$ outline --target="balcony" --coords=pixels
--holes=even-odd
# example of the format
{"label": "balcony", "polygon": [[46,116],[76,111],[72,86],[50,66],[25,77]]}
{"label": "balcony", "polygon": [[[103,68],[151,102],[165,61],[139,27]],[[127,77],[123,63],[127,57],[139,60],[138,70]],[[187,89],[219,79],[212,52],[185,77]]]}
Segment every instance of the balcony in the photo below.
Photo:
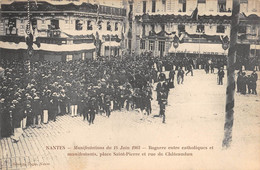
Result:
{"label": "balcony", "polygon": [[17,44],[20,42],[25,42],[25,37],[23,36],[17,36],[3,35],[5,36],[0,36],[0,41],[7,42],[13,42]]}
{"label": "balcony", "polygon": [[38,37],[37,39],[40,43],[51,44],[59,44],[57,45],[67,44],[67,38],[53,37]]}
{"label": "balcony", "polygon": [[99,13],[102,14],[114,15],[119,16],[126,16],[126,9],[112,7],[101,5],[100,5],[99,9]]}
{"label": "balcony", "polygon": [[[73,38],[51,37],[37,37],[37,41],[41,43],[48,44],[55,44],[60,45],[65,44],[69,44],[68,41],[73,42],[73,44],[91,43],[95,40],[94,39],[89,37],[77,38],[79,37]],[[12,42],[17,44],[21,42],[25,42],[25,37],[23,36],[17,36],[3,35],[5,36],[0,36],[0,41],[7,42]]]}

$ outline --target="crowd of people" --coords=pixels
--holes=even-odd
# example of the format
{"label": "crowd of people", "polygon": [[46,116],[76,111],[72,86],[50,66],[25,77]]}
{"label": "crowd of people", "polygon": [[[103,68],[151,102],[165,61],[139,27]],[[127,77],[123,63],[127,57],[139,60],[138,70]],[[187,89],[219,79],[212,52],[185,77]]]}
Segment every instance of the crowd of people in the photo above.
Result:
{"label": "crowd of people", "polygon": [[[56,121],[56,115],[71,114],[72,117],[82,115],[84,120],[88,120],[88,124],[93,124],[95,119],[95,115],[105,113],[108,118],[113,110],[120,110],[124,107],[128,110],[137,109],[143,114],[151,115],[152,86],[152,82],[159,82],[157,71],[161,69],[160,62],[150,58],[148,54],[138,58],[127,58],[123,60],[116,59],[104,60],[101,58],[97,60],[73,60],[68,62],[40,61],[27,63],[21,59],[5,60],[1,60],[1,66],[5,69],[4,74],[1,78],[0,90],[1,100],[1,117],[3,121],[1,123],[1,136],[9,136],[16,133],[16,129],[23,128],[30,126],[40,128],[42,123],[48,123],[48,121]],[[157,93],[164,93],[164,90],[159,89]],[[13,140],[17,139],[14,134]]]}
{"label": "crowd of people", "polygon": [[[137,57],[111,58],[110,60],[99,58],[95,60],[72,60],[67,62],[55,61],[41,61],[31,62],[25,61],[21,58],[5,59],[0,60],[0,66],[5,69],[0,82],[0,97],[1,123],[1,137],[12,136],[13,141],[18,141],[19,135],[18,131],[29,126],[40,128],[42,123],[48,123],[48,121],[55,121],[58,115],[70,114],[71,117],[82,116],[83,120],[87,120],[90,125],[94,123],[96,114],[104,114],[109,117],[112,111],[124,109],[128,110],[138,110],[143,116],[152,114],[151,100],[153,100],[153,84],[158,81],[156,88],[158,102],[160,109],[158,117],[162,117],[162,122],[165,123],[165,108],[168,102],[168,96],[170,88],[174,88],[174,82],[175,72],[177,72],[177,84],[183,84],[185,72],[183,67],[187,70],[186,75],[190,73],[193,76],[194,63],[186,58],[177,59],[172,57],[153,58],[150,53],[145,53]],[[168,77],[162,72],[169,71]],[[207,69],[207,65],[202,66]]]}
{"label": "crowd of people", "polygon": [[257,89],[256,91],[258,76],[255,70],[250,74],[246,75],[246,72],[244,72],[240,70],[237,74],[237,92],[242,94],[244,95],[248,93],[249,94],[253,94],[257,95]]}

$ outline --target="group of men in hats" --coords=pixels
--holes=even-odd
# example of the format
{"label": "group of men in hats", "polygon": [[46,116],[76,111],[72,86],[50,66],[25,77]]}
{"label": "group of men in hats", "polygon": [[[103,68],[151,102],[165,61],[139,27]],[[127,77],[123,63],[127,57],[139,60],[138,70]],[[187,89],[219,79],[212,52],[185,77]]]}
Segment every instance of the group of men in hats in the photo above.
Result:
{"label": "group of men in hats", "polygon": [[242,94],[244,95],[248,93],[249,94],[253,94],[257,95],[257,89],[256,91],[257,85],[258,76],[255,70],[250,74],[246,75],[246,72],[244,72],[240,70],[237,74],[237,92]]}
{"label": "group of men in hats", "polygon": [[8,136],[12,135],[14,141],[18,140],[21,129],[27,128],[28,126],[40,128],[42,123],[48,123],[48,121],[56,121],[57,115],[69,114],[73,117],[82,115],[84,120],[88,120],[88,124],[93,124],[95,119],[95,114],[105,114],[108,118],[111,114],[111,111],[124,109],[129,110],[138,109],[142,114],[147,115],[151,114],[152,87],[152,83],[158,81],[157,74],[158,70],[154,68],[154,63],[158,61],[151,60],[149,56],[146,56],[135,59],[129,58],[122,60],[110,60],[106,61],[100,60],[74,60],[67,62],[47,61],[46,60],[28,63],[21,58],[14,58],[0,61],[1,66],[5,69],[0,81],[1,109],[1,136]]}

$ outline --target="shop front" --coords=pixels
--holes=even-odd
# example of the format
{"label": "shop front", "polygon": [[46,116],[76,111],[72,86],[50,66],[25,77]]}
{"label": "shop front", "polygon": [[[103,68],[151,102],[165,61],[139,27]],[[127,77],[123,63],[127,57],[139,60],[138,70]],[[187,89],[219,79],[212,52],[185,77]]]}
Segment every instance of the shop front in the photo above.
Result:
{"label": "shop front", "polygon": [[207,55],[218,56],[222,56],[220,55],[226,56],[228,52],[228,50],[224,50],[222,46],[224,45],[220,44],[214,44],[206,43],[208,44],[202,43],[181,43],[177,45],[179,46],[175,46],[176,48],[172,45],[169,50],[168,52],[171,53],[180,53],[198,55]]}
{"label": "shop front", "polygon": [[[34,44],[33,47],[34,51],[32,60],[40,60],[61,61],[66,61],[78,59],[93,59],[94,56],[95,46],[93,43],[73,44],[69,45],[70,44],[64,44],[60,45],[54,44],[49,44],[41,43],[39,47],[38,46]],[[26,50],[27,50],[27,46],[25,42],[16,43],[12,42],[6,42],[0,41],[1,56],[7,59],[10,58],[17,57],[22,58],[26,56],[27,55]]]}
{"label": "shop front", "polygon": [[100,53],[104,56],[118,56],[120,53],[120,48],[121,50],[120,43],[121,42],[110,41],[112,42],[107,41],[102,44],[103,46],[103,52]]}
{"label": "shop front", "polygon": [[193,61],[194,68],[197,69],[203,69],[206,64],[209,64],[214,63],[216,68],[217,67],[225,65],[226,65],[226,57],[228,54],[228,49],[224,50],[222,44],[218,44],[206,43],[208,44],[202,43],[182,43],[174,46],[173,44],[172,44],[168,52],[170,55],[178,60],[182,60],[183,59]]}

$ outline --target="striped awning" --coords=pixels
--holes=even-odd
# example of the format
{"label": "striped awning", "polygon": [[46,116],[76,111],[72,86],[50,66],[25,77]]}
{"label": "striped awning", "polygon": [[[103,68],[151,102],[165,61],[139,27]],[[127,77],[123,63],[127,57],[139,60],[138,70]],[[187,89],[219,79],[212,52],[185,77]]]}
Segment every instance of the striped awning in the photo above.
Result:
{"label": "striped awning", "polygon": [[[34,50],[38,51],[43,50],[41,51],[59,52],[73,52],[78,51],[91,50],[95,49],[95,47],[94,43],[90,43],[74,44],[68,45],[70,44],[64,44],[60,45],[54,44],[49,44],[41,43],[39,49],[34,43],[33,48]],[[25,42],[21,42],[17,44],[13,42],[6,42],[0,41],[0,48],[5,49],[16,50],[23,49],[27,49],[27,46]]]}
{"label": "striped awning", "polygon": [[112,42],[107,41],[102,44],[105,46],[119,47],[120,45],[120,43],[119,42],[111,41]]}
{"label": "striped awning", "polygon": [[172,44],[171,47],[168,52],[171,53],[184,53],[201,54],[220,55],[224,55],[227,54],[227,50],[226,52],[222,47],[222,44],[214,44],[196,43],[181,43],[183,44],[179,44],[179,46],[175,49]]}

